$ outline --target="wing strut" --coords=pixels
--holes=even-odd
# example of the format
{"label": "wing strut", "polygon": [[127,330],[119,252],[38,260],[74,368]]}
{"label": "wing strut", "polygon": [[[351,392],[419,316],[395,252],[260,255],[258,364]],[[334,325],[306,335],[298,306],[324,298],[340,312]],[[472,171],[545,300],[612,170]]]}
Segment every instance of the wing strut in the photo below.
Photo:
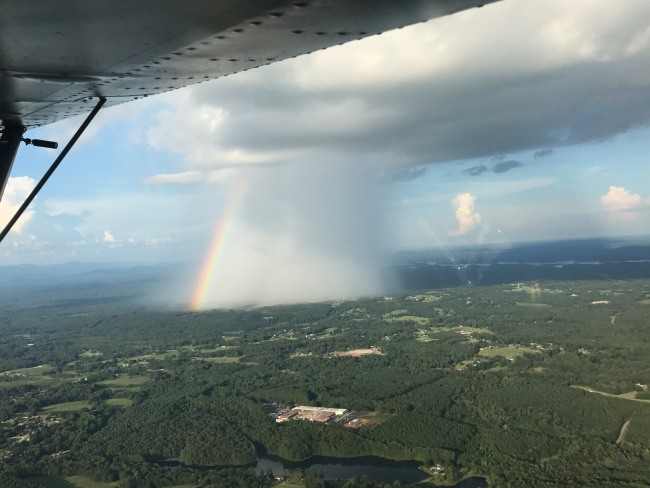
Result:
{"label": "wing strut", "polygon": [[[0,235],[0,243],[4,239],[14,225],[31,203],[41,189],[74,145],[104,104],[106,102],[106,98],[100,96],[99,101],[51,166],[6,226]],[[7,148],[13,150],[13,154],[9,166],[10,171],[18,146],[22,139],[23,130],[11,131],[8,134],[6,129],[2,137],[2,142],[7,140],[9,144]],[[4,186],[8,178],[9,173],[8,171],[1,190],[4,191]],[[7,136],[5,140],[5,133]]]}

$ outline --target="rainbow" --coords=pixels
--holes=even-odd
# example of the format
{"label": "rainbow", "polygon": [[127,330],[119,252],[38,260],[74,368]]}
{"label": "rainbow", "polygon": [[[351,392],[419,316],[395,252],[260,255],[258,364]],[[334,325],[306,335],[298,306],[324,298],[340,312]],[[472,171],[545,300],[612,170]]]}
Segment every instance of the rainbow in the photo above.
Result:
{"label": "rainbow", "polygon": [[234,216],[244,194],[243,186],[232,192],[229,200],[224,210],[216,228],[205,258],[200,269],[200,273],[197,283],[191,296],[189,308],[194,311],[201,310],[205,305],[206,299],[211,288],[216,271],[223,253],[227,239],[233,227]]}

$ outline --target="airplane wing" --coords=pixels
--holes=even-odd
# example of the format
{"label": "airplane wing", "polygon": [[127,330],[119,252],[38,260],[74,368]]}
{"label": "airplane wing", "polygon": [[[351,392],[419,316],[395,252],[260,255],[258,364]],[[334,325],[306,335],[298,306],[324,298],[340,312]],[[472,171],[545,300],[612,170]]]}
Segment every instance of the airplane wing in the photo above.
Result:
{"label": "airplane wing", "polygon": [[0,2],[0,125],[34,128],[92,110],[89,99],[100,95],[107,98],[106,107],[242,71],[350,41],[484,4],[495,0],[185,0],[65,0],[53,2],[34,0],[6,0]]}

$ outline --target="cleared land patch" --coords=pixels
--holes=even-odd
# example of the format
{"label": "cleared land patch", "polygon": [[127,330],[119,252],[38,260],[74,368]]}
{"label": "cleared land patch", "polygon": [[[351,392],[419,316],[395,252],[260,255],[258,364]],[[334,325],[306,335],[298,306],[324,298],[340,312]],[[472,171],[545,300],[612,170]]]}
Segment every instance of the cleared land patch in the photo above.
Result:
{"label": "cleared land patch", "polygon": [[43,408],[44,411],[53,412],[65,412],[76,411],[81,410],[85,408],[90,408],[88,401],[76,401],[74,402],[69,402],[56,404],[48,406]]}
{"label": "cleared land patch", "polygon": [[208,358],[196,357],[195,360],[206,361],[216,363],[238,363],[242,360],[241,359],[240,357],[218,357]]}
{"label": "cleared land patch", "polygon": [[384,316],[384,320],[387,322],[408,321],[412,321],[417,323],[420,325],[425,325],[429,323],[430,319],[425,317],[411,316],[388,317]]}
{"label": "cleared land patch", "polygon": [[525,352],[532,353],[538,353],[541,351],[527,347],[516,345],[507,345],[509,346],[491,347],[493,348],[488,347],[484,349],[477,354],[480,356],[489,357],[493,357],[500,356],[508,358],[508,357],[523,356]]}
{"label": "cleared land patch", "polygon": [[32,378],[33,377],[41,377],[45,374],[49,373],[55,370],[54,366],[46,365],[42,365],[30,368],[25,368],[8,371],[1,373],[1,375],[12,376],[20,376]]}
{"label": "cleared land patch", "polygon": [[517,307],[518,306],[527,307],[535,307],[539,308],[546,307],[552,307],[552,305],[543,303],[523,302],[516,302]]}
{"label": "cleared land patch", "polygon": [[360,417],[367,420],[371,423],[375,425],[381,424],[381,423],[385,422],[395,415],[376,412],[370,412]]}
{"label": "cleared land patch", "polygon": [[298,477],[292,477],[279,483],[274,486],[279,486],[289,488],[304,488],[304,482]]}
{"label": "cleared land patch", "polygon": [[166,359],[170,357],[175,357],[179,355],[179,350],[169,350],[169,351],[162,353],[142,355],[129,358],[125,359],[128,361],[154,360],[162,360]]}
{"label": "cleared land patch", "polygon": [[459,326],[455,327],[431,327],[430,331],[434,333],[445,332],[451,332],[464,333],[462,332],[476,333],[493,334],[493,332],[486,328],[481,328],[465,326]]}
{"label": "cleared land patch", "polygon": [[142,376],[128,376],[124,375],[115,379],[107,380],[100,382],[100,383],[113,388],[118,389],[121,387],[127,387],[139,386],[147,382],[149,378]]}
{"label": "cleared land patch", "polygon": [[650,400],[636,398],[637,391],[633,391],[617,395],[604,392],[598,391],[586,386],[578,385],[571,385],[572,388],[582,389],[591,393],[594,393],[609,397],[640,402],[646,403],[650,403]]}
{"label": "cleared land patch", "polygon": [[212,348],[198,349],[199,352],[203,354],[207,354],[214,353],[224,350],[229,349],[231,349],[235,346],[218,346],[220,347]]}

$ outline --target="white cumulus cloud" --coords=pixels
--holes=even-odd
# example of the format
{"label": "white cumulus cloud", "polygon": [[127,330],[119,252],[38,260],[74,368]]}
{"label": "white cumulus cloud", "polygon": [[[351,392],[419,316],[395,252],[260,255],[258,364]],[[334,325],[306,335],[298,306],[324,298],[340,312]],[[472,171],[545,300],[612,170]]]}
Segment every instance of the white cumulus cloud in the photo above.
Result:
{"label": "white cumulus cloud", "polygon": [[[33,179],[26,176],[10,177],[7,183],[4,194],[0,203],[0,224],[3,228],[9,221],[32,190],[37,182]],[[33,216],[34,212],[27,209],[13,227],[12,232],[20,233],[23,227]]]}
{"label": "white cumulus cloud", "polygon": [[453,204],[456,208],[456,216],[458,220],[458,229],[450,231],[448,235],[463,235],[472,230],[475,226],[481,222],[481,215],[474,211],[474,203],[477,198],[469,193],[464,193],[456,196],[452,201]]}
{"label": "white cumulus cloud", "polygon": [[115,243],[116,241],[115,237],[114,237],[110,231],[106,230],[104,232],[104,236],[103,241],[106,242],[111,243]]}
{"label": "white cumulus cloud", "polygon": [[601,196],[601,202],[606,209],[612,211],[625,210],[636,206],[641,203],[641,197],[637,194],[633,194],[631,193],[623,187],[610,186],[607,194]]}

